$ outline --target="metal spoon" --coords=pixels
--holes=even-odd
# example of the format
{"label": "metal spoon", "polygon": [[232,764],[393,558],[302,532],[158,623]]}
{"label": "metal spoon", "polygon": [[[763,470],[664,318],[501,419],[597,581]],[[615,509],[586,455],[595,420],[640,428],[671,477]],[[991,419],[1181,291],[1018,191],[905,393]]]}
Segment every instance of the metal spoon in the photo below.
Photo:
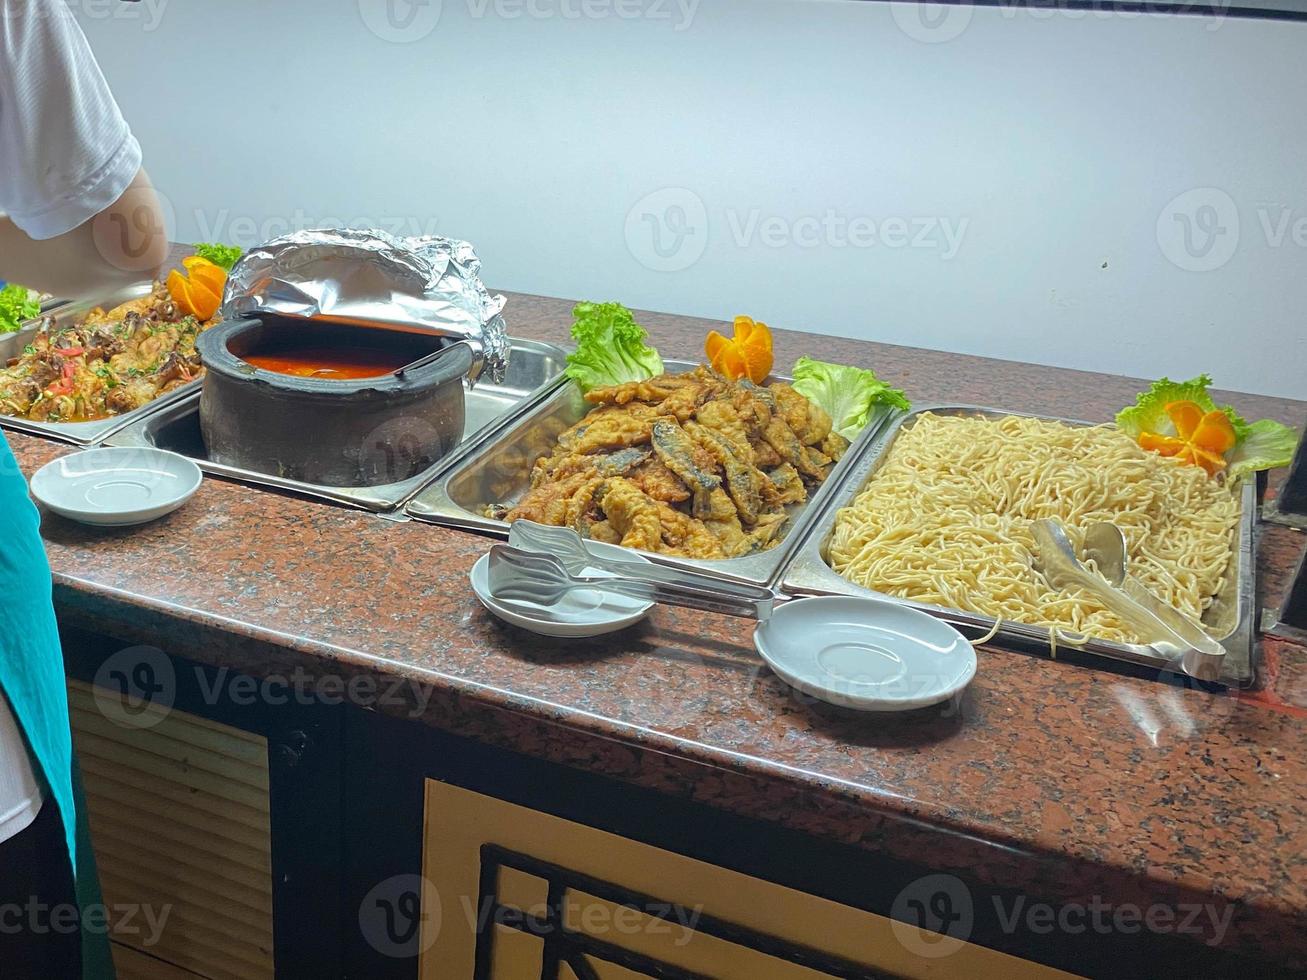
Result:
{"label": "metal spoon", "polygon": [[1127,572],[1127,553],[1124,535],[1119,526],[1109,522],[1093,524],[1086,529],[1084,537],[1084,557],[1093,559],[1106,580],[1156,616],[1172,630],[1197,654],[1214,661],[1210,664],[1201,664],[1198,657],[1189,658],[1205,673],[1192,675],[1215,680],[1226,652],[1225,648],[1210,636],[1201,624],[1177,608],[1155,596],[1142,583]]}
{"label": "metal spoon", "polygon": [[[527,551],[502,544],[492,546],[489,555],[488,582],[491,595],[500,599],[533,602],[542,605],[552,605],[573,589],[588,588],[617,594],[643,601],[665,603],[762,620],[770,616],[776,597],[768,588],[710,579],[711,588],[685,584],[679,581],[664,582],[605,575],[572,575],[556,555]],[[680,571],[665,569],[676,577]],[[663,568],[649,564],[648,568]],[[705,576],[693,576],[701,581]]]}

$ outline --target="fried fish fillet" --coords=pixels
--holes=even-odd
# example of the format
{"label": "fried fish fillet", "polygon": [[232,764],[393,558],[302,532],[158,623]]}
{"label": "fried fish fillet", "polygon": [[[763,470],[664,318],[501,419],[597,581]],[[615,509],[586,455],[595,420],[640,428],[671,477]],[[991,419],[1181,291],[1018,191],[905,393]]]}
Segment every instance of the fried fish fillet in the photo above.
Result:
{"label": "fried fish fillet", "polygon": [[718,558],[726,557],[720,542],[700,521],[690,517],[662,502],[652,499],[627,479],[619,477],[606,481],[599,494],[599,502],[614,533],[618,535],[622,545],[639,549],[692,558]]}
{"label": "fried fish fillet", "polygon": [[666,420],[653,423],[651,439],[654,450],[667,468],[681,479],[692,493],[692,515],[701,518],[705,516],[710,506],[709,494],[721,485],[721,479],[711,472],[713,460],[678,424]]}
{"label": "fried fish fillet", "polygon": [[791,387],[780,383],[765,387],[728,380],[703,366],[692,371],[592,390],[585,398],[597,407],[559,435],[551,451],[535,459],[528,490],[515,505],[490,505],[486,513],[509,520],[523,518],[572,527],[591,538],[658,553],[699,558],[718,558],[744,554],[773,545],[788,519],[787,507],[806,501],[809,487],[826,479],[833,461],[843,455],[848,443],[833,431],[830,416]]}

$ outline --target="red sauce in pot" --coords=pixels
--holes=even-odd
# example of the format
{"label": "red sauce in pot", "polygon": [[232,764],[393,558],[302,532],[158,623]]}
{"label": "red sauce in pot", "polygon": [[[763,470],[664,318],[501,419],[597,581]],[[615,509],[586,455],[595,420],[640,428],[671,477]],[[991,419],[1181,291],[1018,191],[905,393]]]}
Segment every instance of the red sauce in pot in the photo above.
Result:
{"label": "red sauce in pot", "polygon": [[241,359],[257,367],[277,373],[303,377],[330,380],[349,380],[376,377],[389,374],[416,358],[403,352],[369,348],[310,347],[306,346],[260,354],[241,355]]}

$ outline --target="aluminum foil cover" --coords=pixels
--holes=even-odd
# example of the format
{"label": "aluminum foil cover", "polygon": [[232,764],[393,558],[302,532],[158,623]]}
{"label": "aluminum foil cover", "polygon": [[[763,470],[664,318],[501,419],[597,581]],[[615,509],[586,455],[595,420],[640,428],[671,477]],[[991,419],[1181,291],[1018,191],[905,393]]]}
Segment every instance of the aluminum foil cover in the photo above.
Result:
{"label": "aluminum foil cover", "polygon": [[224,319],[267,312],[296,317],[378,325],[406,330],[429,332],[470,343],[476,355],[468,381],[474,381],[485,367],[501,382],[507,366],[509,348],[503,316],[504,296],[492,296],[479,279],[480,263],[470,243],[433,236],[399,238],[378,230],[324,229],[297,231],[248,250],[229,272],[222,308]]}

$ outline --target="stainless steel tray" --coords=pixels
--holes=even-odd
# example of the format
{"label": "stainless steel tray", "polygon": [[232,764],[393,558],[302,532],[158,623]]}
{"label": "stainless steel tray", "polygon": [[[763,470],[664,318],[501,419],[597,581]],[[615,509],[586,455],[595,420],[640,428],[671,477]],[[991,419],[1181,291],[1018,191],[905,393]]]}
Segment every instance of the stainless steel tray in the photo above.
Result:
{"label": "stainless steel tray", "polygon": [[486,434],[493,431],[515,408],[537,402],[558,386],[565,363],[565,351],[551,345],[524,340],[513,340],[508,372],[502,384],[494,384],[486,375],[466,393],[466,409],[463,442],[427,469],[402,481],[367,487],[336,487],[314,484],[209,461],[199,423],[199,391],[192,391],[184,400],[161,406],[106,438],[103,444],[113,446],[150,446],[174,451],[193,459],[204,471],[248,483],[280,489],[375,512],[393,511],[426,483],[462,458]]}
{"label": "stainless steel tray", "polygon": [[[407,504],[406,512],[417,520],[507,538],[509,524],[483,515],[486,505],[516,501],[527,488],[532,467],[537,458],[551,452],[560,434],[581,419],[592,406],[585,402],[576,386],[568,382],[532,408],[524,410],[490,440],[484,440]],[[873,439],[886,420],[882,420],[862,432],[822,486],[803,504],[790,507],[791,518],[781,533],[778,544],[765,551],[728,559],[687,559],[645,552],[650,558],[662,564],[708,572],[727,579],[771,586],[807,520],[821,509],[823,499],[837,487],[862,448]],[[697,366],[696,362],[664,360],[668,372],[687,371]]]}
{"label": "stainless steel tray", "polygon": [[[941,415],[998,417],[1015,415],[1086,426],[1094,423],[974,406],[941,405],[918,408],[884,428],[881,436],[861,453],[843,484],[826,501],[820,514],[809,524],[780,577],[780,588],[790,595],[846,595],[890,598],[962,627],[977,636],[990,632],[995,619],[984,615],[892,597],[856,585],[834,571],[826,561],[827,549],[839,509],[849,504],[876,473],[898,435],[925,411]],[[1253,681],[1255,648],[1253,527],[1256,514],[1255,481],[1248,480],[1241,489],[1241,517],[1233,536],[1232,570],[1204,617],[1205,626],[1226,649],[1221,678],[1226,683],[1245,685]],[[1156,668],[1169,667],[1168,661],[1147,646],[1092,639],[1074,650]],[[993,641],[1048,651],[1050,644],[1046,629],[1004,621]]]}
{"label": "stainless steel tray", "polygon": [[[198,390],[198,380],[177,388],[147,404],[128,412],[98,420],[82,422],[44,422],[0,414],[0,427],[44,436],[77,445],[92,444],[162,406],[184,399]],[[49,315],[57,328],[75,324],[97,307],[107,310],[126,302],[148,295],[154,287],[152,281],[135,284],[93,301],[82,301],[60,304],[50,311]],[[39,330],[40,319],[29,321],[18,331],[0,337],[0,364],[18,356]]]}

